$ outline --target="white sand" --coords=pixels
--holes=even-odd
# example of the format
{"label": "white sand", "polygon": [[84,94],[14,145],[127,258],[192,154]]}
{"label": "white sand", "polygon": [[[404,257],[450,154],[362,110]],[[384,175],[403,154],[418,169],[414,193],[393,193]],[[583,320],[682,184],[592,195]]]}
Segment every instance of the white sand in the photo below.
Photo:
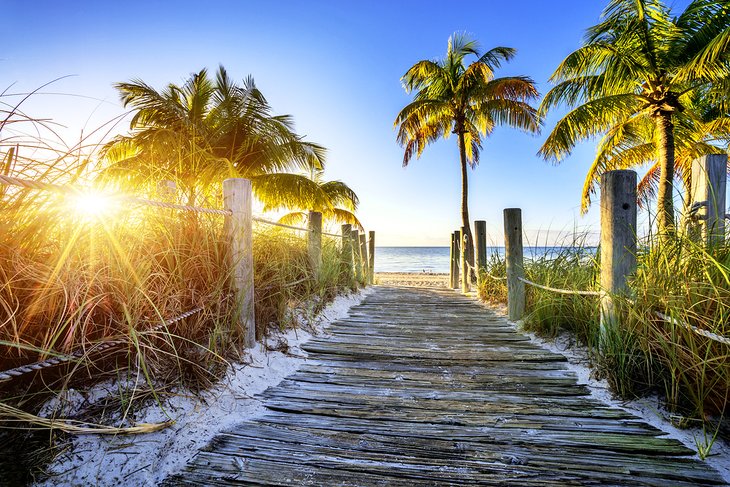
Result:
{"label": "white sand", "polygon": [[[576,343],[575,337],[566,332],[560,335],[554,340],[548,340],[544,339],[524,330],[521,322],[515,323],[509,322],[521,333],[529,337],[531,341],[543,348],[562,355],[566,357],[568,361],[567,368],[577,375],[578,383],[586,385],[590,392],[592,397],[608,405],[618,407],[642,419],[651,425],[664,432],[666,436],[677,440],[696,453],[699,445],[705,444],[705,435],[701,427],[678,428],[672,424],[671,419],[674,415],[663,406],[659,397],[654,396],[628,401],[617,400],[610,391],[606,380],[597,380],[592,376],[587,350]],[[730,446],[723,440],[718,437],[712,446],[709,456],[704,460],[721,475],[726,482],[730,483]],[[506,314],[506,308],[502,305],[488,305],[481,303],[485,306],[502,314]],[[711,440],[714,431],[707,431],[707,439]],[[698,454],[694,456],[701,461]]]}
{"label": "white sand", "polygon": [[405,286],[412,287],[448,287],[449,281],[449,274],[435,273],[428,273],[424,272],[420,273],[388,272],[379,272],[375,274],[375,283],[379,285]]}
{"label": "white sand", "polygon": [[[252,352],[250,365],[238,364],[233,366],[223,381],[200,399],[188,396],[177,396],[165,400],[166,412],[176,420],[174,425],[159,432],[133,436],[80,436],[75,438],[69,452],[60,456],[50,468],[56,475],[40,485],[51,487],[56,485],[141,486],[156,485],[167,476],[178,471],[218,433],[244,420],[261,415],[264,409],[252,396],[276,384],[299,368],[306,360],[306,353],[298,347],[314,336],[306,331],[289,332],[273,339],[287,340],[291,355],[265,351],[259,344]],[[606,382],[592,379],[585,350],[575,346],[574,340],[566,333],[553,341],[548,341],[519,329],[519,325],[512,323],[516,328],[541,347],[566,356],[569,369],[576,373],[579,383],[587,386],[594,398],[606,404],[621,408],[637,416],[696,451],[698,441],[704,442],[702,428],[677,429],[669,420],[671,415],[661,406],[657,397],[625,402],[614,399]],[[333,321],[347,315],[351,306],[360,302],[371,289],[357,294],[338,298],[310,323],[317,334]],[[706,461],[730,483],[730,448],[724,441],[717,439]],[[95,400],[112,388],[113,384],[104,384],[85,394],[70,390],[67,396],[70,405]],[[138,423],[166,422],[168,418],[158,406],[150,406],[135,416]],[[500,312],[504,313],[504,308],[485,305]]]}
{"label": "white sand", "polygon": [[[265,409],[253,396],[280,382],[306,362],[306,353],[300,349],[301,345],[312,338],[312,334],[300,329],[269,338],[268,344],[285,341],[289,348],[289,354],[267,351],[260,343],[251,351],[250,364],[233,364],[220,384],[198,397],[183,395],[168,397],[163,401],[165,412],[156,403],[134,414],[136,423],[157,423],[175,419],[173,425],[160,431],[146,434],[109,436],[89,435],[75,437],[69,451],[59,456],[50,467],[51,478],[39,485],[50,487],[58,485],[135,486],[155,486],[169,475],[182,469],[187,462],[218,433],[244,420],[253,418],[263,413]],[[305,327],[319,335],[332,322],[347,315],[351,306],[359,303],[372,289],[367,289],[349,296],[339,296]],[[113,390],[114,384],[105,382],[86,393],[70,390],[63,401],[57,401],[45,408],[47,412],[61,405],[67,410],[93,401]]]}

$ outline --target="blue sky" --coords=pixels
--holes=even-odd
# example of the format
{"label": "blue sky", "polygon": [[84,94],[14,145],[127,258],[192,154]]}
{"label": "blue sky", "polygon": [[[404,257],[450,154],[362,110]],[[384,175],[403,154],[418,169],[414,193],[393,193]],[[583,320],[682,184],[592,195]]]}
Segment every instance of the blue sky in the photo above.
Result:
{"label": "blue sky", "polygon": [[[64,125],[63,136],[72,138],[123,113],[112,83],[138,77],[158,88],[169,82],[182,82],[191,72],[223,64],[234,78],[241,79],[251,73],[277,113],[293,114],[298,132],[330,149],[326,177],[346,181],[361,197],[360,217],[367,228],[377,231],[379,245],[448,245],[449,234],[460,225],[460,181],[456,140],[452,138],[428,147],[421,159],[402,169],[402,149],[396,144],[393,121],[399,110],[411,100],[400,85],[400,77],[417,60],[438,58],[445,53],[448,36],[459,30],[473,35],[485,49],[500,45],[517,48],[518,56],[497,75],[529,75],[544,94],[549,88],[548,77],[563,58],[579,46],[584,29],[596,23],[605,2],[580,0],[537,0],[437,2],[427,1],[236,1],[203,2],[111,1],[66,2],[1,0],[4,38],[0,52],[0,91],[15,83],[10,92],[27,91],[60,76],[71,75],[44,91],[86,96],[38,95],[23,107],[35,117],[49,117]],[[593,144],[582,144],[558,167],[545,162],[534,155],[557,118],[551,117],[542,136],[530,136],[509,128],[498,128],[485,143],[480,166],[470,173],[470,208],[472,219],[487,219],[490,240],[501,245],[501,211],[507,207],[521,207],[528,240],[552,243],[556,232],[584,228],[597,233],[598,211],[579,216],[580,194],[584,176],[593,156]],[[122,122],[114,130],[123,131],[128,127]]]}

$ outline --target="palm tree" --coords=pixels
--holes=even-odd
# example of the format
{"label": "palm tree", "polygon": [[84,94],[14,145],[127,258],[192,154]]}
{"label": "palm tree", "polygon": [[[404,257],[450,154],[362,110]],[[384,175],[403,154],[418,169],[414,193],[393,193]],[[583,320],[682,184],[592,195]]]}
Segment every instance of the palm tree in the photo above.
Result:
{"label": "palm tree", "polygon": [[111,166],[105,171],[106,176],[120,177],[132,185],[156,185],[160,179],[172,179],[188,192],[188,204],[194,204],[197,195],[208,194],[210,186],[219,184],[224,177],[243,177],[251,179],[255,195],[266,204],[283,207],[305,207],[326,204],[327,199],[316,184],[304,176],[284,172],[293,169],[323,169],[325,150],[321,146],[305,141],[294,132],[292,118],[285,115],[274,116],[268,103],[249,76],[241,87],[233,82],[221,65],[213,81],[205,69],[193,74],[182,86],[170,84],[160,92],[140,80],[116,84],[125,106],[135,109],[130,125],[131,135],[117,137],[106,146],[104,153]]}
{"label": "palm tree", "polygon": [[607,132],[601,146],[619,150],[627,134],[646,133],[647,120],[653,125],[653,141],[659,172],[657,196],[659,234],[672,233],[674,224],[673,181],[675,170],[675,123],[678,115],[687,109],[694,94],[701,93],[716,100],[728,79],[727,47],[730,43],[730,18],[727,0],[693,0],[681,15],[675,18],[661,0],[612,0],[602,14],[602,22],[588,30],[582,47],[567,56],[551,77],[557,85],[548,92],[540,107],[541,118],[553,107],[564,103],[573,109],[558,122],[539,152],[543,157],[558,162],[568,155],[579,141]]}
{"label": "palm tree", "polygon": [[[516,51],[512,48],[496,47],[480,55],[478,43],[462,34],[455,33],[449,38],[446,56],[443,60],[422,60],[413,65],[401,79],[407,93],[415,92],[414,101],[403,108],[397,116],[394,124],[398,129],[397,140],[405,148],[403,165],[407,166],[414,154],[419,158],[427,145],[456,133],[460,157],[462,191],[461,204],[462,226],[467,228],[467,243],[461,247],[472,267],[474,264],[474,251],[469,219],[467,166],[474,168],[478,165],[483,136],[489,136],[496,125],[507,125],[534,133],[539,131],[537,112],[529,103],[539,96],[532,79],[522,76],[495,78],[494,72],[501,64],[513,58]],[[477,57],[471,64],[466,64],[468,56]]]}
{"label": "palm tree", "polygon": [[[354,213],[359,203],[359,199],[354,191],[346,184],[340,181],[325,181],[323,178],[323,171],[319,170],[312,170],[308,177],[317,184],[328,200],[326,205],[313,206],[305,209],[312,211],[316,211],[321,212],[325,222],[342,223],[350,224],[357,227],[362,231],[363,227],[361,223]],[[309,214],[304,211],[295,211],[286,214],[279,219],[280,223],[295,225],[300,224],[307,220]],[[281,208],[275,206],[267,205],[264,210],[272,210]]]}
{"label": "palm tree", "polygon": [[[581,212],[585,213],[588,209],[601,177],[607,171],[649,165],[649,169],[639,182],[638,191],[639,204],[656,198],[660,179],[660,165],[657,159],[657,147],[656,126],[650,118],[644,117],[628,127],[623,124],[611,128],[599,142],[596,156],[587,174],[582,192]],[[674,131],[675,145],[675,178],[682,182],[685,189],[684,214],[688,208],[692,184],[691,175],[691,163],[700,156],[725,152],[730,138],[730,116],[721,113],[714,107],[709,106],[706,99],[699,94],[685,103],[685,110],[675,115]]]}

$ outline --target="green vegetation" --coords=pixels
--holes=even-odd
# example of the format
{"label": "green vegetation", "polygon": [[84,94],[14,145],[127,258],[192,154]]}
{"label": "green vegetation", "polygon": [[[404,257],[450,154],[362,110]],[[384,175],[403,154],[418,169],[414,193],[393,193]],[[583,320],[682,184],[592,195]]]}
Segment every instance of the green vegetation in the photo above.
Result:
{"label": "green vegetation", "polygon": [[[86,194],[48,192],[0,185],[0,371],[49,358],[73,356],[67,364],[0,385],[0,446],[18,454],[3,459],[4,479],[27,480],[42,455],[25,454],[37,448],[46,453],[58,429],[69,429],[34,416],[47,398],[106,379],[120,378],[118,396],[104,399],[103,411],[76,418],[82,422],[92,417],[106,425],[115,409],[124,418],[147,401],[158,401],[177,388],[197,391],[220,379],[230,361],[245,359],[241,330],[235,328],[228,246],[224,230],[224,216],[131,204],[121,199],[92,197]],[[334,220],[348,219],[356,222],[357,195],[344,183],[315,181],[304,175],[283,173],[284,168],[322,172],[324,148],[304,142],[291,131],[291,118],[271,115],[263,97],[249,80],[242,89],[231,83],[221,67],[216,83],[210,83],[203,70],[182,87],[170,85],[161,95],[141,82],[120,85],[126,103],[136,108],[130,133],[102,146],[85,141],[75,148],[57,147],[42,137],[47,131],[41,123],[14,107],[0,125],[1,175],[83,188],[103,185],[136,197],[222,208],[221,184],[224,177],[250,177],[265,209],[326,209]],[[322,267],[315,276],[307,252],[305,234],[255,223],[253,236],[256,337],[300,326],[300,315],[313,316],[340,292],[359,288],[342,266],[338,238],[323,237]],[[164,321],[199,307],[203,310],[171,325]],[[176,182],[178,194],[156,186],[162,178]],[[100,345],[113,339],[118,346],[100,350]],[[15,135],[37,132],[37,137]]]}
{"label": "green vegetation", "polygon": [[595,161],[587,175],[582,206],[587,207],[596,180],[607,170],[638,166],[650,161],[658,166],[648,177],[656,179],[659,234],[671,232],[674,227],[673,182],[676,170],[674,149],[681,148],[686,158],[718,150],[710,144],[701,144],[707,139],[728,137],[727,104],[727,85],[730,73],[727,58],[727,47],[730,37],[730,18],[727,1],[695,0],[675,18],[662,0],[611,0],[605,10],[601,22],[587,30],[583,46],[565,58],[550,79],[558,84],[548,92],[541,104],[540,114],[543,118],[549,110],[563,104],[574,108],[559,121],[539,151],[544,158],[559,161],[569,154],[579,141],[603,134]]}
{"label": "green vegetation", "polygon": [[[468,180],[467,166],[476,167],[482,147],[482,137],[490,135],[497,125],[506,125],[521,129],[530,134],[540,131],[536,111],[530,104],[539,96],[532,80],[525,76],[518,76],[495,78],[495,70],[515,56],[516,50],[506,47],[496,47],[481,55],[478,43],[464,35],[455,33],[449,39],[446,57],[439,61],[423,60],[413,65],[401,79],[407,93],[415,92],[414,101],[402,109],[396,118],[395,125],[398,129],[397,141],[405,147],[403,166],[407,165],[413,156],[420,157],[426,146],[442,138],[448,138],[452,133],[457,135],[460,160],[462,190],[461,205],[462,226],[466,228],[468,245],[462,245],[462,252],[466,252],[468,261],[473,268],[474,262],[473,245],[468,208]],[[476,56],[476,60],[467,65],[468,56]]]}
{"label": "green vegetation", "polygon": [[[599,302],[597,297],[560,294],[528,286],[525,328],[544,336],[553,337],[562,332],[569,332],[589,349],[597,375],[608,380],[613,392],[626,399],[654,392],[664,396],[669,408],[700,420],[724,413],[730,396],[730,363],[727,345],[699,335],[676,323],[667,322],[656,315],[658,311],[677,320],[723,336],[730,336],[730,245],[724,245],[711,251],[686,237],[675,237],[661,245],[648,241],[641,246],[638,271],[629,284],[634,294],[629,298],[616,297],[621,318],[619,327],[607,336],[604,349],[599,349]],[[599,290],[599,259],[579,243],[574,242],[556,254],[525,261],[526,278],[531,281],[557,288],[579,290]],[[504,281],[487,278],[478,290],[480,298],[488,301],[505,302],[506,286]],[[504,276],[504,262],[493,258],[487,271],[494,276]]]}
{"label": "green vegetation", "polygon": [[[354,191],[344,183],[339,181],[325,181],[323,177],[323,170],[312,170],[309,179],[315,182],[321,191],[326,197],[326,205],[311,206],[308,210],[321,212],[324,221],[345,223],[350,224],[362,230],[364,228],[354,213],[357,207],[359,200]],[[282,216],[279,220],[281,223],[293,225],[301,224],[307,220],[307,213],[300,211],[295,211]]]}
{"label": "green vegetation", "polygon": [[326,210],[331,218],[352,220],[352,215],[334,211],[337,206],[345,203],[347,210],[356,211],[357,197],[344,183],[332,182],[330,186],[321,186],[311,175],[324,169],[326,151],[322,146],[306,141],[294,132],[292,116],[274,115],[264,95],[256,86],[252,77],[246,78],[242,86],[235,83],[221,65],[213,81],[205,68],[195,73],[181,86],[170,84],[159,91],[140,80],[117,84],[124,106],[132,108],[134,115],[130,124],[131,134],[117,136],[102,150],[108,164],[101,175],[104,180],[121,183],[126,190],[153,188],[162,180],[173,180],[185,196],[184,203],[191,205],[214,201],[221,183],[226,178],[239,177],[251,180],[255,196],[265,205],[265,210]]}

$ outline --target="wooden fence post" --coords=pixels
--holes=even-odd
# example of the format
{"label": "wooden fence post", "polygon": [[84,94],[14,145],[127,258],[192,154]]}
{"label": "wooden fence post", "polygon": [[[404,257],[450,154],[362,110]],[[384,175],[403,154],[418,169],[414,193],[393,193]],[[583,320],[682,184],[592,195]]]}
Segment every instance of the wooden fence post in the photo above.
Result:
{"label": "wooden fence post", "polygon": [[452,233],[452,246],[453,250],[451,256],[451,289],[459,289],[459,270],[460,248],[460,231],[456,231]]}
{"label": "wooden fence post", "polygon": [[519,279],[524,277],[522,229],[521,209],[517,208],[508,208],[504,210],[505,257],[508,295],[508,316],[510,320],[515,321],[522,319],[524,315],[526,299],[525,296],[525,284]]}
{"label": "wooden fence post", "polygon": [[600,245],[601,292],[600,347],[605,341],[609,330],[615,330],[618,325],[618,318],[611,296],[628,292],[627,278],[636,270],[637,226],[637,173],[631,170],[615,170],[606,172],[601,178],[600,215],[601,232]]}
{"label": "wooden fence post", "polygon": [[469,243],[468,238],[467,227],[461,227],[459,234],[461,249],[460,261],[461,265],[461,289],[462,293],[468,293],[470,290],[470,279],[471,273],[468,264],[468,254],[467,247]]}
{"label": "wooden fence post", "polygon": [[352,284],[353,274],[353,256],[351,232],[351,224],[344,224],[341,226],[342,242],[342,262],[343,270],[346,274],[348,283]]}
{"label": "wooden fence post", "polygon": [[369,258],[369,277],[368,282],[371,286],[374,282],[374,274],[375,252],[375,231],[369,231],[369,239],[368,243],[369,245],[369,250],[368,254]]}
{"label": "wooden fence post", "polygon": [[454,270],[455,248],[455,242],[454,235],[452,232],[450,235],[450,239],[449,270],[449,287],[454,289]]}
{"label": "wooden fence post", "polygon": [[363,283],[366,284],[369,282],[370,269],[369,268],[369,260],[367,250],[366,234],[364,232],[359,235],[360,246],[360,250],[362,262],[363,276]]}
{"label": "wooden fence post", "polygon": [[322,261],[322,213],[320,212],[310,211],[308,218],[308,251],[309,259],[313,269],[315,280],[319,277]]}
{"label": "wooden fence post", "polygon": [[256,328],[254,310],[254,278],[252,236],[252,186],[249,180],[240,178],[224,179],[223,188],[224,209],[231,211],[231,215],[226,217],[224,226],[230,246],[230,257],[233,268],[232,277],[232,285],[235,295],[235,302],[236,310],[235,319],[242,332],[244,346],[251,349],[256,343]]}
{"label": "wooden fence post", "polygon": [[482,273],[486,271],[487,265],[486,231],[486,221],[474,221],[475,229],[476,252],[477,286],[481,285],[481,281],[484,277]]}
{"label": "wooden fence post", "polygon": [[353,255],[354,268],[355,278],[358,283],[362,283],[362,259],[360,254],[359,233],[358,229],[352,229],[351,232],[352,243]]}
{"label": "wooden fence post", "polygon": [[725,233],[727,154],[712,154],[700,157],[692,162],[692,175],[691,200],[693,204],[704,203],[704,210],[698,210],[701,220],[700,226],[702,237],[709,246],[713,246],[724,241]]}

